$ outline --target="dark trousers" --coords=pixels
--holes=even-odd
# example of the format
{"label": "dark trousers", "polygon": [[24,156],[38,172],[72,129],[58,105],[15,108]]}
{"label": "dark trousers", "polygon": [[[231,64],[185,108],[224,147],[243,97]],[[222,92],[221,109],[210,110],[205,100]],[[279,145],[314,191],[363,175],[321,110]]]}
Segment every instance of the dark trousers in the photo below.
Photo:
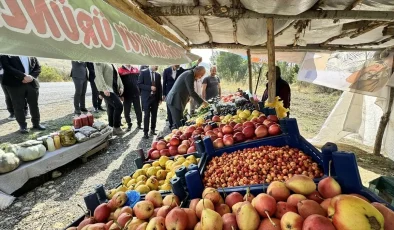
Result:
{"label": "dark trousers", "polygon": [[131,106],[133,103],[133,105],[137,120],[137,124],[140,125],[141,125],[142,121],[142,114],[140,97],[138,96],[134,96],[136,97],[125,97],[124,100],[124,114],[127,124],[131,124],[131,115],[130,117],[131,110]]}
{"label": "dark trousers", "polygon": [[33,126],[39,125],[40,121],[40,115],[38,105],[39,89],[35,87],[30,83],[15,87],[5,86],[10,94],[16,119],[21,127],[26,128],[27,126],[26,120],[25,116],[27,115],[25,113],[26,99],[30,109],[31,119]]}
{"label": "dark trousers", "polygon": [[123,110],[123,106],[121,101],[119,97],[113,93],[110,93],[110,96],[105,96],[103,92],[100,92],[100,94],[104,99],[106,103],[107,107],[108,122],[111,127],[115,128],[119,128],[121,125],[121,115]]}
{"label": "dark trousers", "polygon": [[85,109],[86,108],[85,103],[85,98],[87,87],[87,79],[72,78],[75,86],[74,103],[75,112],[81,112],[81,109]]}
{"label": "dark trousers", "polygon": [[99,98],[99,92],[96,85],[94,81],[90,81],[90,84],[92,92],[92,103],[94,108],[97,109],[101,107],[102,105],[102,99]]}
{"label": "dark trousers", "polygon": [[172,116],[172,120],[174,123],[176,128],[178,128],[182,126],[181,119],[182,121],[183,115],[183,111],[182,111],[178,109],[172,105],[168,105],[168,109],[170,110]]}
{"label": "dark trousers", "polygon": [[[3,90],[5,97],[5,101],[7,109],[10,114],[11,115],[15,115],[14,110],[10,94],[7,89],[6,86],[5,86],[1,84],[1,86]],[[26,115],[28,112],[27,100],[25,98],[25,104],[24,109]]]}
{"label": "dark trousers", "polygon": [[156,127],[157,116],[159,104],[156,97],[155,96],[151,96],[148,101],[148,104],[144,106],[144,133],[148,133],[149,129],[149,123],[151,119],[151,131],[154,131]]}
{"label": "dark trousers", "polygon": [[170,128],[172,128],[174,124],[173,123],[172,115],[170,109],[169,110],[169,106],[167,103],[167,117],[169,122]]}

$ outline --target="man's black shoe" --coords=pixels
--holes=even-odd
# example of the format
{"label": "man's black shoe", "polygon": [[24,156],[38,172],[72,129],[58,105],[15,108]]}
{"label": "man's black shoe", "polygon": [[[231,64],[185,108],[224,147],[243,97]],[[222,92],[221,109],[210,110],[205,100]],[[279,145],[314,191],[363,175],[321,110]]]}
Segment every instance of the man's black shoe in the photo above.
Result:
{"label": "man's black shoe", "polygon": [[39,125],[35,125],[34,124],[33,129],[42,130],[46,130],[46,127],[42,125],[38,124]]}
{"label": "man's black shoe", "polygon": [[93,111],[95,113],[99,113],[99,110],[96,108],[94,108]]}
{"label": "man's black shoe", "polygon": [[138,124],[137,128],[141,130],[143,129],[141,126],[141,124]]}
{"label": "man's black shoe", "polygon": [[101,111],[107,111],[105,109],[100,106],[99,108],[98,106],[98,110]]}
{"label": "man's black shoe", "polygon": [[158,134],[154,132],[156,131],[152,130],[150,133],[150,135],[153,135],[151,136],[156,135]]}
{"label": "man's black shoe", "polygon": [[81,112],[87,112],[89,111],[85,108],[81,108]]}
{"label": "man's black shoe", "polygon": [[132,123],[130,123],[129,125],[128,123],[128,128],[125,130],[128,132],[130,132],[132,127]]}
{"label": "man's black shoe", "polygon": [[25,127],[20,127],[19,132],[22,134],[28,134],[29,132],[29,130]]}
{"label": "man's black shoe", "polygon": [[148,139],[149,139],[149,137],[148,133],[145,133],[143,137],[143,138]]}

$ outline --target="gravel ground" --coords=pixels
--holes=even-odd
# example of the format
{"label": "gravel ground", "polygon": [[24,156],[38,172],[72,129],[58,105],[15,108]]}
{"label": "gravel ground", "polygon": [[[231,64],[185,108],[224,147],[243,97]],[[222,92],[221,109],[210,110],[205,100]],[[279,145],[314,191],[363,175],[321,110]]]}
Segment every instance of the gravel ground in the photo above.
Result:
{"label": "gravel ground", "polygon": [[[72,162],[61,168],[62,176],[56,179],[51,180],[29,192],[17,198],[13,204],[7,209],[0,212],[0,230],[9,230],[46,229],[50,230],[63,229],[75,219],[81,216],[84,212],[78,207],[78,203],[84,207],[83,196],[94,190],[94,187],[99,184],[103,184],[107,189],[112,188],[118,184],[123,176],[129,175],[136,169],[134,161],[137,157],[137,149],[142,148],[146,150],[152,142],[152,138],[146,140],[142,138],[143,132],[135,129],[120,138],[115,138],[111,140],[110,147],[106,150],[94,155],[89,158],[87,163],[83,164],[79,159]],[[43,123],[55,124],[52,119],[61,120],[67,119],[71,116],[72,108],[73,83],[43,83],[40,92],[40,106]],[[7,117],[7,111],[0,111],[0,143],[22,137],[16,131],[18,127],[15,122],[6,122],[3,120]],[[160,109],[157,130],[160,132],[168,132],[168,130],[164,130],[166,113],[162,105]],[[2,94],[0,94],[0,107],[5,108],[4,99]],[[88,106],[91,106],[90,91],[86,98]],[[100,114],[104,117],[105,114]]]}

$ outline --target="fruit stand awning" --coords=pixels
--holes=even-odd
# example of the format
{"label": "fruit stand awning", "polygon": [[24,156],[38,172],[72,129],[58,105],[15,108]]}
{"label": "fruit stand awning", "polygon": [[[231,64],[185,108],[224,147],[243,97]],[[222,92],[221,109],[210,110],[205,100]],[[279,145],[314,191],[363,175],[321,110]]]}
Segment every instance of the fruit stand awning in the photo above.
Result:
{"label": "fruit stand awning", "polygon": [[390,0],[261,0],[130,0],[116,1],[112,0],[105,0],[127,13],[131,10],[137,11],[177,35],[189,48],[251,49],[252,54],[266,49],[267,35],[267,29],[266,22],[267,18],[274,18],[274,30],[276,51],[292,51],[303,52],[321,50],[372,50],[388,48],[394,45],[394,2]]}
{"label": "fruit stand awning", "polygon": [[58,1],[48,0],[34,0],[29,1],[3,0],[0,4],[0,54],[33,56],[62,59],[101,62],[167,65],[188,63],[199,58],[185,50],[181,41],[174,35],[162,28],[155,31],[144,25],[122,13],[101,0],[62,0]]}

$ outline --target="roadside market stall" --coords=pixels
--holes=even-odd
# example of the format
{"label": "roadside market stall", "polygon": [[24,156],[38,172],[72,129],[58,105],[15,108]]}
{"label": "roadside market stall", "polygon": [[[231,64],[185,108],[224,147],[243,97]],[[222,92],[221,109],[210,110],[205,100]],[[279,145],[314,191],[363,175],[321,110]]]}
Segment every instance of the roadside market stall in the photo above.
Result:
{"label": "roadside market stall", "polygon": [[[336,229],[360,228],[374,224],[380,230],[385,223],[390,223],[389,215],[393,214],[389,209],[368,202],[386,202],[381,198],[362,186],[354,154],[337,151],[336,145],[328,143],[320,152],[301,136],[295,119],[280,119],[275,115],[262,114],[262,107],[255,111],[243,111],[238,114],[239,123],[228,119],[206,119],[200,124],[188,126],[176,131],[168,142],[160,140],[152,145],[152,151],[161,154],[158,160],[145,165],[131,175],[120,179],[123,183],[105,196],[102,190],[97,190],[85,198],[87,206],[93,216],[82,217],[74,226],[82,224],[103,228],[109,225],[114,229],[126,226],[132,228],[161,225],[169,229],[188,227],[192,229],[199,224],[206,229],[220,229],[231,221],[224,221],[224,215],[230,212],[230,206],[234,212],[231,223],[243,229],[257,229],[263,217],[272,226],[301,226],[306,224],[310,215],[319,213],[324,224]],[[143,23],[161,31],[160,23],[165,24],[183,41],[182,46],[194,48],[213,48],[242,49],[247,50],[250,68],[252,50],[267,49],[269,70],[269,98],[267,106],[275,102],[275,51],[352,50],[355,42],[346,39],[358,38],[358,45],[368,50],[384,50],[389,53],[392,40],[385,37],[390,35],[390,23],[394,18],[393,7],[388,1],[359,3],[362,1],[306,1],[175,1],[123,1],[107,0],[113,5]],[[189,138],[203,134],[205,150],[200,160],[182,157],[169,158],[165,149],[177,146],[174,156],[197,144]],[[297,207],[289,207],[281,202],[289,201],[291,192],[306,199],[302,202],[293,201]],[[341,205],[362,207],[346,212],[338,212]],[[174,195],[161,193],[164,184],[170,184]],[[318,29],[306,37],[301,37],[317,21]],[[375,29],[384,32],[376,37],[362,36]],[[219,139],[219,133],[229,141],[218,146],[213,143]],[[184,60],[182,56],[162,64],[176,63]],[[330,207],[334,219],[333,223],[326,217]],[[252,91],[251,71],[249,67],[249,90]],[[307,205],[302,207],[304,202],[318,209],[311,212]],[[294,40],[284,36],[282,45],[280,37],[288,32]],[[188,211],[174,206],[190,207],[190,220]],[[87,2],[100,5],[105,3],[97,0]],[[231,202],[227,198],[232,195],[238,197]],[[249,140],[236,142],[250,135]],[[384,5],[385,11],[375,11]],[[187,136],[180,144],[181,135]],[[274,191],[284,192],[283,197]],[[164,212],[164,218],[159,213],[160,209]],[[273,126],[278,132],[270,132]],[[235,204],[245,200],[252,202]],[[275,48],[275,37],[279,46]],[[155,208],[159,209],[153,218]],[[319,204],[325,202],[326,208]],[[265,207],[268,202],[272,208]],[[274,215],[276,220],[269,220]],[[205,220],[198,223],[198,219]]]}

